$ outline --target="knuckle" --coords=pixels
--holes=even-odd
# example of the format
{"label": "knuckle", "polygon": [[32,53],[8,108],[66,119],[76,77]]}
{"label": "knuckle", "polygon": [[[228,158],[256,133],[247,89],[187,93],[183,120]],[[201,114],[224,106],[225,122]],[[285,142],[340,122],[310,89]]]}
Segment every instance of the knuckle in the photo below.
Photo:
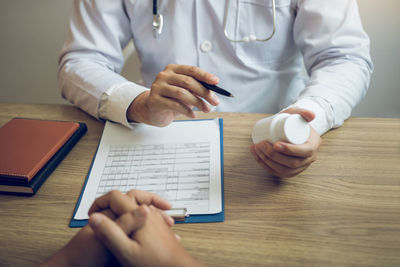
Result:
{"label": "knuckle", "polygon": [[154,83],[152,84],[150,89],[152,90],[150,91],[158,91],[160,89],[160,85],[158,83]]}
{"label": "knuckle", "polygon": [[185,94],[183,90],[182,89],[178,89],[177,91],[176,89],[175,95],[178,99],[182,99],[183,98]]}
{"label": "knuckle", "polygon": [[276,152],[274,150],[270,149],[265,149],[265,153],[268,157],[273,158],[276,156]]}
{"label": "knuckle", "polygon": [[297,159],[294,159],[296,160],[292,160],[289,164],[289,167],[293,169],[297,168],[301,165],[301,161]]}
{"label": "knuckle", "polygon": [[162,71],[158,73],[156,77],[156,80],[162,80],[166,78],[168,74],[166,71]]}
{"label": "knuckle", "polygon": [[177,64],[167,64],[165,68],[165,70],[167,70],[174,69],[176,65]]}
{"label": "knuckle", "polygon": [[111,198],[117,197],[122,193],[118,190],[115,189],[109,192]]}
{"label": "knuckle", "polygon": [[205,102],[201,100],[202,99],[196,98],[196,104],[198,107],[202,107],[207,104],[203,103]]}
{"label": "knuckle", "polygon": [[129,196],[134,196],[136,192],[136,190],[134,189],[132,189],[128,191],[127,194]]}
{"label": "knuckle", "polygon": [[192,79],[190,77],[186,76],[184,78],[183,76],[182,83],[183,87],[188,88],[190,88],[192,84]]}
{"label": "knuckle", "polygon": [[269,144],[265,144],[262,148],[262,150],[268,157],[273,158],[277,155],[277,152],[273,150],[270,146],[267,145]]}
{"label": "knuckle", "polygon": [[195,66],[191,66],[188,68],[188,72],[192,74],[196,73],[198,68]]}
{"label": "knuckle", "polygon": [[154,92],[152,92],[149,96],[145,105],[146,105],[147,108],[153,108],[154,104],[158,103],[157,102],[156,99],[158,98],[156,97]]}

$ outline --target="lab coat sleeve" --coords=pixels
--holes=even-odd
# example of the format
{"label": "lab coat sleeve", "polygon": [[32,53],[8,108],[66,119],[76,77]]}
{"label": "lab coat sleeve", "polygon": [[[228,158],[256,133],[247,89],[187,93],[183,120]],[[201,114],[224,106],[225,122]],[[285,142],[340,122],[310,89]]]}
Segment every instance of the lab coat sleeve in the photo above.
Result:
{"label": "lab coat sleeve", "polygon": [[133,99],[147,89],[139,85],[128,81],[120,75],[124,61],[122,50],[132,38],[129,20],[122,0],[103,1],[99,0],[74,0],[73,13],[70,23],[70,29],[68,38],[61,52],[59,60],[59,83],[63,97],[95,117],[116,121],[128,126],[126,111]]}
{"label": "lab coat sleeve", "polygon": [[368,88],[373,66],[369,52],[369,39],[362,27],[356,0],[339,0],[331,1],[309,0],[299,0],[296,11],[297,13],[294,25],[294,38],[303,55],[306,69],[309,75],[309,79],[297,102],[292,105],[314,111],[317,116],[311,124],[316,130],[321,135],[332,128],[340,127],[351,114],[352,110],[365,95]]}

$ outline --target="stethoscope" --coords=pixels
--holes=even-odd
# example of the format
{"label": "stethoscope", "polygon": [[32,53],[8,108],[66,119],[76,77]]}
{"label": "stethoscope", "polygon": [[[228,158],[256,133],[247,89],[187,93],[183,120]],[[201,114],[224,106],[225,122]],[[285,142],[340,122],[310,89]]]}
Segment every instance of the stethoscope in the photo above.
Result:
{"label": "stethoscope", "polygon": [[[273,24],[273,28],[271,33],[268,37],[264,38],[259,38],[253,34],[246,36],[241,39],[236,39],[230,38],[228,33],[226,29],[227,19],[228,19],[229,11],[230,0],[227,0],[225,8],[223,23],[224,34],[227,39],[232,42],[239,43],[243,42],[246,43],[255,41],[264,42],[270,40],[274,36],[276,29],[276,15],[275,0],[271,0],[272,2],[272,10]],[[153,19],[152,28],[154,37],[157,38],[161,35],[163,27],[163,17],[161,13],[159,15],[157,5],[158,0],[153,0]]]}

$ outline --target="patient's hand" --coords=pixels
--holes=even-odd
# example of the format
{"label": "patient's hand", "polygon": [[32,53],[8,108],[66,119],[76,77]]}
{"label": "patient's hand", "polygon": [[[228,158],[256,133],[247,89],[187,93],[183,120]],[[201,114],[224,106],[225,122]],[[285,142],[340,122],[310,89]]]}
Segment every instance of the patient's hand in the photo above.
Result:
{"label": "patient's hand", "polygon": [[[69,242],[68,244],[40,265],[43,266],[105,266],[111,263],[115,259],[105,246],[97,239],[91,227],[87,225],[80,230]],[[95,200],[89,211],[89,214],[100,212],[110,220],[115,220],[121,215],[128,212],[133,212],[138,209],[139,205],[154,205],[156,211],[163,220],[166,227],[171,227],[174,223],[173,219],[164,213],[162,210],[170,209],[171,205],[160,197],[154,194],[147,192],[135,190],[131,190],[126,194],[116,191],[112,191]],[[140,229],[143,225],[145,221],[145,216],[136,221],[135,225],[131,226],[133,231]]]}

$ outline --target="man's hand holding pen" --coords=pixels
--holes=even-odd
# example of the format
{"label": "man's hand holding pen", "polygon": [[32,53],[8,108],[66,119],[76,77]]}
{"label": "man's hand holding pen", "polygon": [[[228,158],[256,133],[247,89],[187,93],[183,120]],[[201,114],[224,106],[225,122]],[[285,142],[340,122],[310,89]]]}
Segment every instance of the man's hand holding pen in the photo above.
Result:
{"label": "man's hand holding pen", "polygon": [[206,89],[201,82],[212,85],[216,85],[219,81],[218,77],[203,70],[197,67],[193,66],[171,64],[158,74],[149,91],[144,92],[137,97],[131,104],[128,109],[127,114],[128,121],[142,122],[148,124],[158,126],[167,126],[174,120],[176,116],[182,114],[190,118],[195,118],[193,106],[204,112],[210,112],[211,109],[206,102],[214,106],[219,105],[219,99],[214,91]]}

